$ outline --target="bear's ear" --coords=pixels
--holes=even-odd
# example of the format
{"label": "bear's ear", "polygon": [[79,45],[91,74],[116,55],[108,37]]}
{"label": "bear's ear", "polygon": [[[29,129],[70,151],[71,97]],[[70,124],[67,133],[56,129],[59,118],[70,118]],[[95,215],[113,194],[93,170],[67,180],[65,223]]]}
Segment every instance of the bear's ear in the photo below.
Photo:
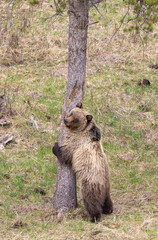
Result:
{"label": "bear's ear", "polygon": [[86,117],[88,122],[92,122],[91,121],[93,117],[92,115],[87,115]]}
{"label": "bear's ear", "polygon": [[81,102],[77,104],[76,107],[81,108],[83,108],[83,106]]}

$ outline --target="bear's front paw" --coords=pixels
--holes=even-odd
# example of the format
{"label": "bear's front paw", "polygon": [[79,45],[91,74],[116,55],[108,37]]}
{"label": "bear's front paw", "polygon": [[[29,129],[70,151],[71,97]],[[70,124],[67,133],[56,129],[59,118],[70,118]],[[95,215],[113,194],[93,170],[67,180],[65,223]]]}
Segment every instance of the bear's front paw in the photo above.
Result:
{"label": "bear's front paw", "polygon": [[59,151],[59,147],[58,142],[56,142],[53,147],[52,150],[53,154],[56,156],[57,156]]}

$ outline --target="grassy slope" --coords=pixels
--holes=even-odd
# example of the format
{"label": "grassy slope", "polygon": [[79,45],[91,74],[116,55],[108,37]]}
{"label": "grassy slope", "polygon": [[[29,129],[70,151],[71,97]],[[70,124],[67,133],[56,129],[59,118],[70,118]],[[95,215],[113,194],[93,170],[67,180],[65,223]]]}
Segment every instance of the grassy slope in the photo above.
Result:
{"label": "grassy slope", "polygon": [[[13,124],[8,128],[0,127],[0,135],[5,133],[14,134],[16,140],[9,144],[0,154],[0,239],[82,239],[86,240],[95,239],[157,239],[157,232],[158,212],[157,205],[158,189],[157,185],[158,163],[158,70],[150,69],[149,64],[158,62],[158,41],[156,31],[150,36],[150,41],[145,47],[145,59],[142,58],[142,47],[140,39],[119,32],[109,45],[110,38],[120,17],[125,11],[122,6],[122,1],[118,1],[116,6],[112,0],[108,5],[107,19],[111,22],[108,26],[95,10],[91,10],[90,18],[93,22],[99,19],[99,24],[90,26],[89,30],[88,45],[87,84],[84,105],[91,112],[102,131],[104,149],[107,155],[110,167],[112,186],[112,196],[114,203],[114,213],[109,216],[103,216],[98,224],[92,224],[84,219],[86,215],[82,203],[79,188],[78,193],[79,208],[57,220],[51,201],[55,189],[56,171],[56,160],[51,151],[51,146],[58,136],[61,108],[63,103],[66,83],[67,69],[67,47],[68,21],[66,17],[42,23],[41,17],[49,17],[53,10],[45,2],[42,6],[37,6],[32,9],[22,5],[14,10],[14,25],[10,31],[6,19],[5,6],[0,2],[1,20],[0,32],[1,36],[0,45],[0,93],[6,93],[8,104],[8,113],[6,117]],[[33,113],[39,125],[39,132],[35,131],[32,125],[27,122]],[[150,79],[151,87],[143,86],[138,86],[138,80],[145,78]],[[39,186],[48,193],[43,196],[33,190]],[[14,32],[18,37],[18,45],[11,41],[11,36]],[[18,221],[23,223],[19,228],[15,226]],[[23,64],[18,64],[19,59],[24,59]],[[101,6],[101,12],[105,11]]]}

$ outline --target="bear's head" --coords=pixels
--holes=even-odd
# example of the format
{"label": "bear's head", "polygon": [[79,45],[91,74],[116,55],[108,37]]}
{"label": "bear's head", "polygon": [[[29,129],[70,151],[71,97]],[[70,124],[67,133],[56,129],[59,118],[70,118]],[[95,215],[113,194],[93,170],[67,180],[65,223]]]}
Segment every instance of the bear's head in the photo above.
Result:
{"label": "bear's head", "polygon": [[64,122],[67,128],[69,128],[71,130],[76,132],[83,131],[89,126],[92,121],[93,116],[91,115],[85,110],[82,108],[77,107],[73,108],[68,116],[64,120]]}

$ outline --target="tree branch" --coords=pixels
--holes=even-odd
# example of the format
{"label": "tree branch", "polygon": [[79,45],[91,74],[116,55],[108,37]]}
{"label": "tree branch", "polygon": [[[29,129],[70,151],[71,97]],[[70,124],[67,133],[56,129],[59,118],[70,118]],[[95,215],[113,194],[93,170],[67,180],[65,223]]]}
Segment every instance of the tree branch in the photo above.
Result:
{"label": "tree branch", "polygon": [[143,50],[143,58],[144,60],[144,55],[145,49],[144,42],[140,33],[139,36],[142,44]]}
{"label": "tree branch", "polygon": [[89,23],[88,26],[99,23],[99,21],[94,21],[96,22]]}
{"label": "tree branch", "polygon": [[99,3],[105,0],[93,0],[93,2],[92,0],[90,4],[89,2],[89,8],[93,7],[94,5]]}
{"label": "tree branch", "polygon": [[[8,13],[10,25],[10,27],[15,24],[13,22],[12,19],[12,14],[15,3],[15,0],[10,0],[8,6],[7,5],[6,9]],[[9,10],[11,4],[12,4],[11,9],[11,13]]]}
{"label": "tree branch", "polygon": [[[113,35],[111,37],[109,41],[110,44],[113,38],[120,29],[122,26],[127,15],[128,15],[130,7],[129,6],[128,4],[128,9],[122,20],[122,22],[117,30],[118,31],[115,31]],[[109,45],[109,44],[108,43],[108,45]]]}
{"label": "tree branch", "polygon": [[57,14],[57,13],[49,17],[45,18],[41,18],[43,21],[44,22],[48,20],[49,19],[51,19],[56,16],[59,16],[61,14]]}
{"label": "tree branch", "polygon": [[[98,7],[95,4],[94,1],[90,0],[93,7],[93,5],[101,16],[106,22],[109,23],[108,20],[103,16],[102,13],[99,11]],[[99,3],[98,2],[101,2],[101,1],[97,0],[95,2]],[[102,1],[103,1],[103,0]]]}

